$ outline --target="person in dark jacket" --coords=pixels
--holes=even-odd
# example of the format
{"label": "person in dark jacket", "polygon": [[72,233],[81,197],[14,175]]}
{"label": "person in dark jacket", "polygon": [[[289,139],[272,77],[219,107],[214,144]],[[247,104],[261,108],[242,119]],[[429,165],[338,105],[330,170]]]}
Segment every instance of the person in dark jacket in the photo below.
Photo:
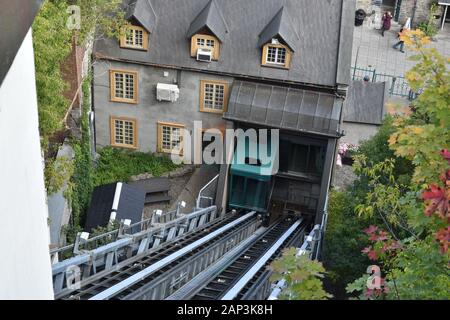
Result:
{"label": "person in dark jacket", "polygon": [[390,30],[391,26],[392,14],[389,12],[385,12],[382,18],[382,24],[381,33],[384,38],[384,32]]}

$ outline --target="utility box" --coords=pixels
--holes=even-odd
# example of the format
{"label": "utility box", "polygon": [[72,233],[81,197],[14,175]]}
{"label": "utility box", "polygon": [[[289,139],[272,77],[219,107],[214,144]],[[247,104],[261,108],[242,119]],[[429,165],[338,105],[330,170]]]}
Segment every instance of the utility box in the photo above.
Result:
{"label": "utility box", "polygon": [[179,99],[180,91],[177,85],[170,84],[158,83],[157,86],[157,100],[160,101],[176,102]]}

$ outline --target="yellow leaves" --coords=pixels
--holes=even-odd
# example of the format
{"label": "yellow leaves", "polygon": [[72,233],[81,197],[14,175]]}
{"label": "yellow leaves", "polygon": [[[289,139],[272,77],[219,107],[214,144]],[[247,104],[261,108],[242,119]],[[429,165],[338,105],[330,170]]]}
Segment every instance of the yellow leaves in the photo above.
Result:
{"label": "yellow leaves", "polygon": [[424,32],[419,29],[415,29],[417,30],[404,30],[401,35],[400,38],[406,45],[410,47],[410,49],[418,51],[419,50],[423,47],[430,43],[430,38],[426,36]]}
{"label": "yellow leaves", "polygon": [[416,72],[409,72],[406,74],[406,78],[408,82],[419,81],[421,80],[421,76]]}
{"label": "yellow leaves", "polygon": [[389,146],[392,146],[396,144],[397,142],[397,134],[393,134],[393,136],[392,134],[388,141],[389,142]]}
{"label": "yellow leaves", "polygon": [[414,126],[416,127],[410,127],[410,129],[412,132],[413,133],[417,135],[419,135],[423,133],[424,131],[424,129],[420,127]]}

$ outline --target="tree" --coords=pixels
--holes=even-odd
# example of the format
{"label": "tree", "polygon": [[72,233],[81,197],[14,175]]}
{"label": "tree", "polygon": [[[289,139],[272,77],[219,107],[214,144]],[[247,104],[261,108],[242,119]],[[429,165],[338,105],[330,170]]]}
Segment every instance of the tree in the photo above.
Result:
{"label": "tree", "polygon": [[424,47],[429,41],[420,30],[410,32],[402,39],[418,53],[411,58],[419,63],[406,75],[413,90],[422,92],[413,105],[413,112],[410,116],[398,117],[395,121],[396,130],[389,139],[389,144],[397,157],[404,157],[412,162],[412,181],[408,184],[403,184],[392,174],[396,159],[388,159],[375,165],[367,163],[364,158],[357,159],[355,169],[369,178],[369,190],[363,202],[355,210],[361,215],[379,215],[383,223],[365,230],[371,244],[362,251],[368,258],[379,265],[385,276],[380,287],[375,290],[366,287],[366,280],[369,276],[365,275],[348,286],[348,292],[363,292],[362,297],[369,298],[398,299],[449,299],[450,276],[448,269],[449,254],[448,247],[449,242],[450,162],[449,144],[450,100],[450,78],[447,66],[450,60],[445,60],[436,50]]}
{"label": "tree", "polygon": [[286,285],[278,299],[285,300],[325,300],[333,296],[329,294],[323,289],[323,284],[321,280],[324,276],[325,270],[321,263],[310,259],[305,255],[297,255],[297,249],[295,248],[284,249],[282,257],[272,262],[270,269],[274,272],[271,278],[271,281],[277,281],[283,279],[286,281]]}

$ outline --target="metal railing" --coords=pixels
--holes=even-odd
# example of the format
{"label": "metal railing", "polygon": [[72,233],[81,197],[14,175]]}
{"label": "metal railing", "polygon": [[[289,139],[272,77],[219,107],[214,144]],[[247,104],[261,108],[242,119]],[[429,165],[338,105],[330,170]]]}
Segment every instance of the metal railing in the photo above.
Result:
{"label": "metal railing", "polygon": [[[183,215],[165,224],[153,225],[149,219],[128,226],[122,222],[118,229],[87,240],[78,239],[79,241],[73,245],[51,251],[53,264],[52,269],[55,296],[66,290],[72,290],[72,282],[78,283],[96,275],[100,269],[102,273],[113,269],[119,262],[143,255],[155,250],[168,243],[173,242],[189,233],[199,230],[218,219],[217,208],[214,206],[198,210],[190,214]],[[58,256],[63,257],[70,249],[73,256],[58,263]],[[90,249],[100,241],[105,242],[100,246]]]}
{"label": "metal railing", "polygon": [[208,207],[214,205],[215,200],[216,196],[218,180],[220,175],[216,175],[213,179],[204,186],[199,192],[198,199],[197,197],[196,207],[199,208],[203,208]]}
{"label": "metal railing", "polygon": [[366,76],[370,82],[387,82],[389,95],[393,96],[406,97],[411,100],[415,99],[415,94],[410,87],[405,77],[401,76],[392,75],[384,73],[377,73],[376,69],[370,68],[364,68],[352,66],[351,71],[353,80],[363,80]]}

